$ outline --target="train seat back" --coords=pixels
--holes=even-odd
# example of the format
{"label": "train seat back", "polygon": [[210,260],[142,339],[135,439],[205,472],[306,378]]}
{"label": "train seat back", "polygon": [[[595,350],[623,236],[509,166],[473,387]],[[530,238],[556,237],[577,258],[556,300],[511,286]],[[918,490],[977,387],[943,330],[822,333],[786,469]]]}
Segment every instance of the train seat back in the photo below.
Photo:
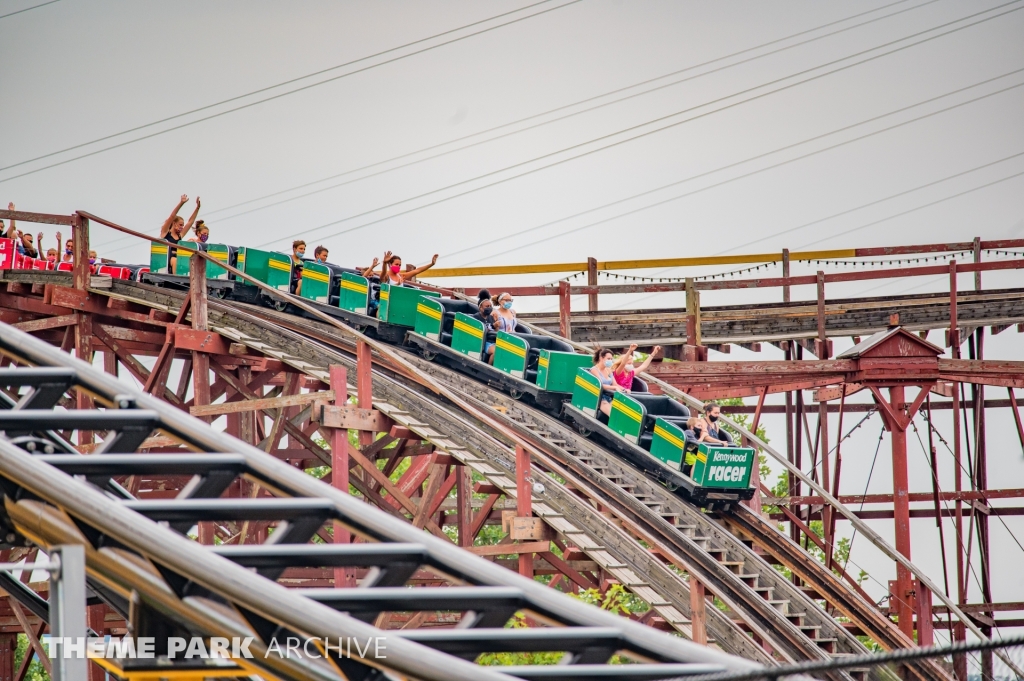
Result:
{"label": "train seat back", "polygon": [[97,274],[109,276],[113,279],[122,279],[127,280],[131,278],[131,270],[127,267],[115,264],[105,264],[99,266],[96,271]]}
{"label": "train seat back", "polygon": [[332,270],[326,265],[310,260],[306,260],[301,271],[302,286],[300,292],[301,297],[325,304],[329,302],[332,280]]}
{"label": "train seat back", "polygon": [[[233,246],[220,244],[207,244],[205,249],[208,254],[217,261],[233,267],[237,267],[238,248]],[[214,263],[207,262],[207,279],[234,279],[234,275],[230,275],[226,269]]]}
{"label": "train seat back", "polygon": [[479,314],[478,306],[469,301],[450,299],[438,298],[433,300],[443,308],[439,335],[438,340],[444,344],[450,346],[452,341],[452,332],[454,325],[456,314],[459,313],[469,316]]}
{"label": "train seat back", "polygon": [[[526,379],[537,384],[542,389],[555,392],[572,393],[575,389],[575,382],[577,371],[581,369],[585,371],[591,364],[590,356],[568,351],[540,348],[538,354],[536,363],[527,369]],[[541,336],[528,336],[532,340]]]}
{"label": "train seat back", "polygon": [[646,394],[632,394],[633,399],[643,404],[646,412],[643,424],[643,431],[648,434],[654,427],[655,419],[660,418],[667,422],[675,424],[684,429],[686,422],[690,417],[690,413],[687,407],[667,396]]}
{"label": "train seat back", "polygon": [[[564,341],[548,336],[538,336],[528,333],[520,333],[508,334],[500,331],[497,336],[495,352],[495,367],[533,383],[537,383],[538,367],[542,349],[562,353],[572,352],[572,346]],[[573,369],[566,378],[575,377],[574,368],[586,366],[571,360],[568,366]],[[559,356],[555,355],[559,365],[563,364]]]}
{"label": "train seat back", "polygon": [[418,304],[422,297],[440,298],[439,293],[409,287],[385,284],[381,285],[377,319],[390,324],[415,328]]}

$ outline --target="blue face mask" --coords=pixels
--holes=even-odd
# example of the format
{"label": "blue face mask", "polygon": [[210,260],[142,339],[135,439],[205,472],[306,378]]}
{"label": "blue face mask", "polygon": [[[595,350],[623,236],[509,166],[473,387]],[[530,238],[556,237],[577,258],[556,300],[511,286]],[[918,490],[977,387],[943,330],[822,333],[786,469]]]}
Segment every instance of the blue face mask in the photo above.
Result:
{"label": "blue face mask", "polygon": [[507,310],[512,308],[512,303],[511,301],[507,301],[502,304],[502,307]]}
{"label": "blue face mask", "polygon": [[66,249],[65,252],[66,255],[73,255],[73,253],[72,249]]}
{"label": "blue face mask", "polygon": [[613,360],[609,359],[608,359],[604,361],[604,366],[607,368],[611,368],[613,365]]}

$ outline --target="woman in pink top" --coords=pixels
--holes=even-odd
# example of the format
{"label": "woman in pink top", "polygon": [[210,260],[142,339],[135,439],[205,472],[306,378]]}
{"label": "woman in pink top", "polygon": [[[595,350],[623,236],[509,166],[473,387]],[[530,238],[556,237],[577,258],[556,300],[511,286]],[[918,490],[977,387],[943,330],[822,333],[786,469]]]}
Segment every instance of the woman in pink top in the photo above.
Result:
{"label": "woman in pink top", "polygon": [[613,368],[613,376],[617,384],[624,390],[628,392],[632,388],[633,380],[637,373],[641,373],[645,371],[653,360],[661,351],[661,346],[655,346],[652,351],[639,367],[634,366],[634,353],[638,346],[632,343],[627,351],[618,357]]}

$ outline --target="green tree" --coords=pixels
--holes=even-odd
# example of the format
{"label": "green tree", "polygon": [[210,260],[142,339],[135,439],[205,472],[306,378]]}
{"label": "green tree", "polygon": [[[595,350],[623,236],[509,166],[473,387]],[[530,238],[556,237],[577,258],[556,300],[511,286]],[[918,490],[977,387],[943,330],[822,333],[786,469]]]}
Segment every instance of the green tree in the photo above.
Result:
{"label": "green tree", "polygon": [[[51,681],[51,677],[40,663],[37,657],[33,657],[24,677],[25,681]],[[17,647],[15,652],[14,669],[18,670],[30,648],[29,639],[23,634],[19,634],[17,640]],[[44,650],[48,651],[48,647],[43,643]]]}

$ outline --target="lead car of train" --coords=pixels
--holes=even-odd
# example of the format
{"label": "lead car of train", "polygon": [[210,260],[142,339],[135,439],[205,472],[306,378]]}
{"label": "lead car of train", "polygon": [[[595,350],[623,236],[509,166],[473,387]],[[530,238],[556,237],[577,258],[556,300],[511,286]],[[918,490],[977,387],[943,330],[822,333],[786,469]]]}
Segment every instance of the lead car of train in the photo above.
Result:
{"label": "lead car of train", "polygon": [[[571,345],[558,338],[531,333],[521,325],[512,333],[491,330],[475,317],[478,307],[470,301],[442,298],[439,293],[414,287],[394,286],[363,277],[358,270],[306,260],[301,270],[301,297],[317,309],[380,340],[415,348],[425,359],[437,361],[537,407],[575,426],[581,434],[597,441],[680,496],[706,508],[723,507],[753,497],[750,476],[757,455],[752,448],[699,445],[696,462],[688,474],[684,473],[685,424],[690,414],[685,406],[667,396],[650,394],[644,381],[635,378],[631,392],[615,392],[607,418],[599,409],[601,384],[590,370],[591,356],[576,353]],[[216,259],[285,294],[292,290],[293,265],[290,255],[243,247],[198,245]],[[207,267],[208,290],[214,297],[268,306],[300,316],[306,314],[282,296],[275,296],[235,277],[222,267],[209,263]],[[174,273],[168,272],[168,244],[152,243],[149,268],[127,268],[125,277],[164,287],[188,289],[191,254],[188,245],[178,245]],[[485,343],[495,343],[493,366],[485,361]]]}

